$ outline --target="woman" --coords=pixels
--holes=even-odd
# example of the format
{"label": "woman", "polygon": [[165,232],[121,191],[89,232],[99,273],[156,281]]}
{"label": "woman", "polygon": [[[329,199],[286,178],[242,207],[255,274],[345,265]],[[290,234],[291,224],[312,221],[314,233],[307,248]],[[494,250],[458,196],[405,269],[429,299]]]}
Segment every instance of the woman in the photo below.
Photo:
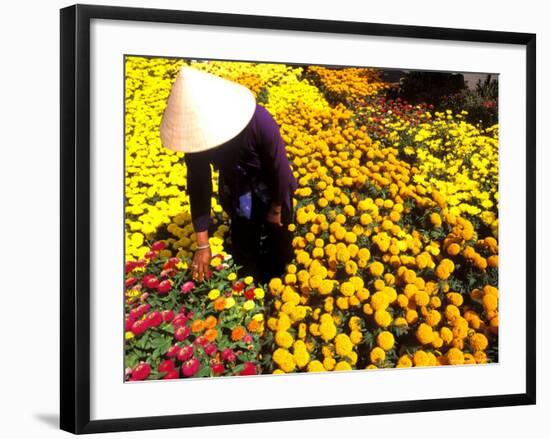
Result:
{"label": "woman", "polygon": [[273,277],[280,276],[292,256],[292,236],[287,227],[292,220],[293,212],[292,198],[297,185],[289,164],[279,128],[273,118],[265,108],[257,104],[251,91],[241,85],[190,67],[183,67],[173,85],[161,123],[160,132],[163,145],[171,150],[184,152],[187,169],[187,189],[190,201],[192,219],[197,245],[192,264],[193,276],[201,282],[208,273],[212,256],[209,244],[209,232],[212,190],[211,165],[219,171],[218,191],[221,205],[230,217],[231,251],[237,265],[241,266],[241,275],[253,275],[259,282],[266,282]]}

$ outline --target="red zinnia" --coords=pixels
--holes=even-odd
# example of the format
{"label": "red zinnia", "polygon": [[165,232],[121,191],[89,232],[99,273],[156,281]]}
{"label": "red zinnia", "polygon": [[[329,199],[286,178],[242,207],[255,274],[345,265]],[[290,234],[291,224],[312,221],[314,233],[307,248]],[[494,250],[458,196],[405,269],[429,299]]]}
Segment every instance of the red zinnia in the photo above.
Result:
{"label": "red zinnia", "polygon": [[254,363],[250,362],[246,362],[243,369],[240,373],[240,375],[255,375],[257,371],[256,372],[256,367]]}
{"label": "red zinnia", "polygon": [[151,371],[151,367],[149,364],[145,363],[139,363],[132,371],[132,372],[130,380],[133,381],[138,381],[146,379],[149,375]]}

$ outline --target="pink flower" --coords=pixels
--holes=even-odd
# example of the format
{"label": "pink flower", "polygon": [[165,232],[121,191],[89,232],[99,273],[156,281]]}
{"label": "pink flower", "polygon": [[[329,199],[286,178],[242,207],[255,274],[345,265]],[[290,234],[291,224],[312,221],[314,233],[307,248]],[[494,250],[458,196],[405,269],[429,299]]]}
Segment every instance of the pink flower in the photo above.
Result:
{"label": "pink flower", "polygon": [[131,330],[134,335],[138,336],[145,332],[149,327],[146,321],[147,320],[137,320],[139,321],[135,321],[132,325]]}
{"label": "pink flower", "polygon": [[166,243],[163,241],[157,241],[152,244],[151,249],[153,251],[158,251],[162,250],[166,247]]}
{"label": "pink flower", "polygon": [[154,311],[147,315],[146,320],[147,324],[151,327],[156,327],[160,325],[162,323],[163,319],[161,313],[158,311]]}
{"label": "pink flower", "polygon": [[218,375],[224,372],[225,370],[225,368],[223,364],[219,363],[214,363],[216,364],[212,364],[211,367],[212,372],[216,375]]}
{"label": "pink flower", "polygon": [[132,326],[136,320],[135,319],[135,318],[131,316],[133,315],[129,315],[125,322],[125,331],[131,331]]}
{"label": "pink flower", "polygon": [[192,357],[194,353],[193,347],[191,345],[187,345],[180,348],[180,349],[177,355],[178,360],[182,361],[186,361],[192,358]]}
{"label": "pink flower", "polygon": [[172,288],[172,284],[170,280],[164,280],[160,282],[157,288],[158,293],[161,294],[167,294],[170,290]]}
{"label": "pink flower", "polygon": [[180,289],[183,294],[187,294],[193,290],[195,286],[194,282],[192,281],[187,281],[182,285]]}
{"label": "pink flower", "polygon": [[221,353],[222,359],[228,362],[233,362],[236,360],[236,356],[234,352],[229,348],[224,348]]}
{"label": "pink flower", "polygon": [[149,375],[151,371],[151,367],[149,364],[145,363],[140,363],[133,369],[130,380],[132,381],[136,381],[145,380]]}
{"label": "pink flower", "polygon": [[148,274],[143,277],[142,282],[143,286],[147,287],[148,288],[155,289],[159,286],[160,282],[157,278],[153,275]]}
{"label": "pink flower", "polygon": [[168,372],[175,369],[175,365],[173,360],[164,360],[159,364],[158,369],[158,371],[161,372]]}
{"label": "pink flower", "polygon": [[243,337],[243,342],[248,343],[252,343],[253,339],[252,335],[248,333],[246,333]]}
{"label": "pink flower", "polygon": [[183,341],[184,340],[189,336],[190,332],[190,328],[186,326],[180,326],[175,330],[174,335],[175,339],[179,341]]}
{"label": "pink flower", "polygon": [[173,269],[180,261],[180,259],[176,257],[170,257],[165,263],[163,267],[164,271],[165,270]]}
{"label": "pink flower", "polygon": [[162,312],[162,317],[164,322],[169,322],[173,320],[174,316],[174,312],[171,310],[165,310],[163,311]]}
{"label": "pink flower", "polygon": [[169,371],[163,376],[162,380],[163,379],[175,379],[179,378],[179,369],[174,369]]}
{"label": "pink flower", "polygon": [[217,351],[217,348],[215,344],[211,343],[204,345],[204,349],[205,353],[209,356],[213,356]]}
{"label": "pink flower", "polygon": [[180,349],[181,348],[177,345],[172,345],[168,350],[166,354],[167,357],[171,358],[175,356],[179,353]]}
{"label": "pink flower", "polygon": [[203,336],[199,336],[194,340],[194,344],[197,344],[203,347],[208,343],[208,340]]}
{"label": "pink flower", "polygon": [[257,371],[256,370],[256,366],[254,363],[250,362],[246,362],[243,369],[240,373],[239,375],[256,375]]}
{"label": "pink flower", "polygon": [[182,372],[185,377],[190,377],[196,374],[199,369],[200,365],[200,363],[197,359],[193,358],[189,359],[191,360],[185,362],[182,367]]}

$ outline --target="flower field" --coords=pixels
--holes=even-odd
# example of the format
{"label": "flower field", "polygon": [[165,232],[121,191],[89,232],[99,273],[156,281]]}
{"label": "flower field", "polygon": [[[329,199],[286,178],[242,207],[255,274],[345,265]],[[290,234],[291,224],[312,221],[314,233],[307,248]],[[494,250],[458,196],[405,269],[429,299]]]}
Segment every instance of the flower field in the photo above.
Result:
{"label": "flower field", "polygon": [[[498,361],[498,126],[475,126],[465,120],[465,112],[434,111],[429,104],[412,104],[385,96],[388,87],[376,69],[308,67],[230,62],[201,62],[162,58],[126,57],[126,170],[126,253],[125,324],[126,380],[132,380],[325,371],[486,363]],[[249,87],[278,122],[299,187],[295,194],[294,259],[283,276],[260,286],[251,278],[240,279],[224,244],[229,220],[214,196],[212,202],[212,277],[201,283],[194,282],[187,267],[196,247],[186,191],[186,172],[182,154],[171,152],[161,145],[158,128],[173,81],[184,62]],[[217,175],[213,172],[213,187],[216,192]]]}

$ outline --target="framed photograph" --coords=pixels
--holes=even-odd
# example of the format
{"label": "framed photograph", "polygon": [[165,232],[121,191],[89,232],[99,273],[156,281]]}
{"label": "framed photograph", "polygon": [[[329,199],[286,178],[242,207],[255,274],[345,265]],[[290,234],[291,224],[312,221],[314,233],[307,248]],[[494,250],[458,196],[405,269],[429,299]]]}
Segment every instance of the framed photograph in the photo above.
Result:
{"label": "framed photograph", "polygon": [[76,5],[61,9],[61,429],[75,433],[87,433],[535,404],[535,34],[168,10]]}

